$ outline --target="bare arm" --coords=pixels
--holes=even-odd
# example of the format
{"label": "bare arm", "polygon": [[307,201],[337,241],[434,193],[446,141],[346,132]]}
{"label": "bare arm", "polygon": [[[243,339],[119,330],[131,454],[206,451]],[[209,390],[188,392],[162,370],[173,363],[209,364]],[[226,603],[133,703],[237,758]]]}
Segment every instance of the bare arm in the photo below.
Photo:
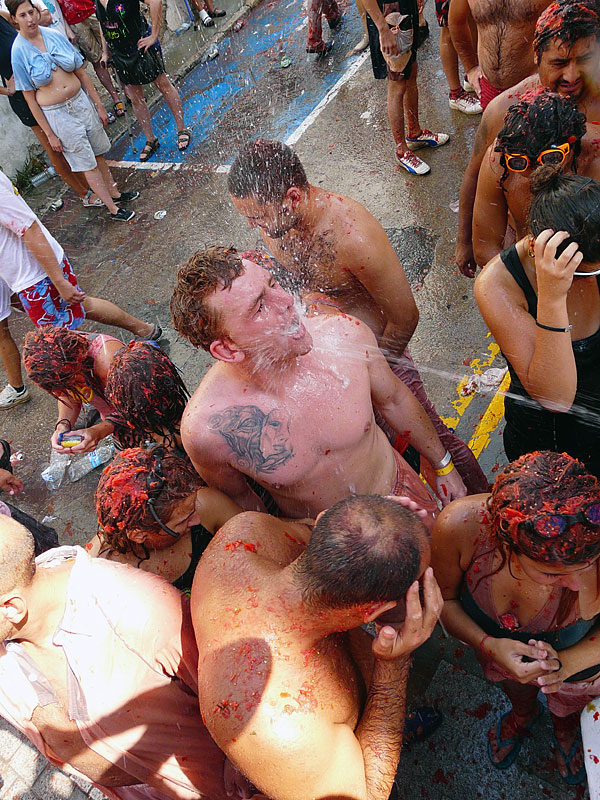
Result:
{"label": "bare arm", "polygon": [[214,455],[217,451],[217,444],[212,437],[210,441],[196,433],[197,426],[203,424],[195,421],[192,426],[184,415],[181,431],[182,444],[199,475],[205,480],[208,485],[223,492],[238,506],[243,510],[267,512],[262,501],[249,486],[243,473],[234,468],[225,461],[215,461]]}
{"label": "bare arm", "polygon": [[478,266],[483,266],[502,250],[507,225],[508,211],[506,196],[499,183],[496,155],[489,146],[480,168],[473,214],[473,224],[472,228],[474,259]]}
{"label": "bare arm", "polygon": [[36,220],[23,235],[22,239],[32,254],[43,268],[61,296],[68,305],[82,302],[85,298],[85,294],[77,289],[67,281],[50,245],[41,230]]}
{"label": "bare arm", "polygon": [[144,0],[150,9],[151,19],[151,33],[149,36],[143,37],[138,41],[138,49],[142,49],[146,50],[156,42],[159,36],[162,18],[162,0]]}
{"label": "bare arm", "polygon": [[53,149],[59,152],[62,152],[62,144],[51,128],[44,113],[38,103],[35,97],[36,93],[35,90],[24,90],[23,94],[28,105],[37,123],[46,135]]}
{"label": "bare arm", "polygon": [[[371,382],[371,393],[373,404],[395,431],[408,440],[431,464],[435,468],[443,461],[446,451],[424,409],[407,387],[395,376],[378,348],[369,347],[367,361]],[[436,482],[439,497],[443,505],[466,494],[466,488],[456,469],[452,468],[448,474],[437,477]]]}
{"label": "bare arm", "polygon": [[479,96],[480,92],[480,84],[481,70],[479,66],[478,57],[473,44],[469,23],[470,11],[468,0],[451,0],[449,14],[449,26],[452,42],[466,71],[468,80]]}
{"label": "bare arm", "polygon": [[[35,4],[38,9],[40,13],[40,19],[39,24],[45,27],[52,26],[52,17],[50,12],[47,8],[43,8],[41,5]],[[66,20],[65,23],[66,26]]]}
{"label": "bare arm", "polygon": [[459,198],[458,231],[457,235],[456,262],[460,271],[468,277],[475,278],[476,266],[473,253],[472,226],[474,205],[480,168],[487,149],[494,140],[497,131],[490,122],[492,103],[483,114],[476,136],[471,157],[462,181]]}
{"label": "bare arm", "polygon": [[395,36],[391,34],[390,29],[376,0],[363,0],[363,4],[365,9],[373,21],[378,30],[381,50],[384,55],[398,55],[398,50]]}
{"label": "bare arm", "polygon": [[98,93],[84,67],[82,66],[75,70],[75,74],[80,80],[82,87],[89,98],[96,108],[99,118],[103,125],[108,125],[108,116],[103,104]]}
{"label": "bare arm", "polygon": [[[522,291],[499,267],[499,263],[495,260],[481,272],[475,284],[475,296],[481,313],[495,339],[517,373],[527,393],[549,411],[566,412],[571,408],[577,387],[577,374],[570,334],[541,329],[529,313]],[[538,303],[537,320],[549,326],[567,328],[569,323],[566,300],[574,271],[581,262],[581,255],[574,246],[570,246],[554,261],[556,246],[567,237],[559,232],[552,237],[550,231],[544,231],[537,239],[535,247],[538,288]]]}
{"label": "bare arm", "polygon": [[384,312],[387,322],[383,335],[379,344],[381,349],[399,355],[403,352],[411,338],[418,323],[419,313],[412,292],[402,265],[383,228],[364,208],[355,212],[361,215],[353,229],[361,231],[359,235],[345,237],[348,241],[342,250],[338,251],[340,258],[354,276],[365,288],[377,304]]}

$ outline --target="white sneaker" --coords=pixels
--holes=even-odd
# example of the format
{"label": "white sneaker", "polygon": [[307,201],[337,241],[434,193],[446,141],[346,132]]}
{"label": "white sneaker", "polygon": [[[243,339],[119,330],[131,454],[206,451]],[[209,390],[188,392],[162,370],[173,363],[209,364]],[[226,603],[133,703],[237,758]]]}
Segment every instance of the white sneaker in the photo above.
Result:
{"label": "white sneaker", "polygon": [[397,148],[396,153],[396,159],[399,165],[406,169],[410,174],[423,175],[430,172],[430,167],[421,159],[409,150],[400,153]]}
{"label": "white sneaker", "polygon": [[6,409],[19,404],[29,401],[32,398],[26,386],[22,391],[18,393],[9,383],[0,393],[0,409]]}
{"label": "white sneaker", "polygon": [[406,136],[407,147],[411,150],[416,150],[425,147],[434,148],[439,147],[445,144],[449,141],[450,136],[445,133],[434,133],[427,129],[422,129],[421,134],[417,137],[413,138]]}
{"label": "white sneaker", "polygon": [[465,76],[463,80],[462,85],[464,91],[470,93],[476,93],[475,90],[468,80],[466,76]]}
{"label": "white sneaker", "polygon": [[455,98],[449,97],[449,106],[450,108],[466,114],[481,114],[483,110],[477,96],[463,91],[463,92],[459,97]]}

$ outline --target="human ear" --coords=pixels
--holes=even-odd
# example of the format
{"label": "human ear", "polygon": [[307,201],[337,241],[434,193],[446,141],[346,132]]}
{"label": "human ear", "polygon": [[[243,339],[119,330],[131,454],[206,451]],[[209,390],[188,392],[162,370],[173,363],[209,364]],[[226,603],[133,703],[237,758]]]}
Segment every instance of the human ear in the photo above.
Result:
{"label": "human ear", "polygon": [[300,202],[302,198],[302,192],[298,187],[292,186],[286,193],[283,202],[283,207],[287,210],[296,208]]}
{"label": "human ear", "polygon": [[371,622],[384,613],[397,605],[396,601],[382,601],[368,605],[363,611],[363,619],[365,623]]}
{"label": "human ear", "polygon": [[27,611],[26,604],[22,597],[8,595],[1,602],[0,611],[12,625],[18,625],[25,618]]}
{"label": "human ear", "polygon": [[147,531],[135,529],[127,532],[127,537],[132,541],[140,544],[144,543],[147,537]]}
{"label": "human ear", "polygon": [[211,344],[209,349],[214,358],[221,361],[232,363],[241,363],[245,358],[245,354],[228,338],[214,340]]}

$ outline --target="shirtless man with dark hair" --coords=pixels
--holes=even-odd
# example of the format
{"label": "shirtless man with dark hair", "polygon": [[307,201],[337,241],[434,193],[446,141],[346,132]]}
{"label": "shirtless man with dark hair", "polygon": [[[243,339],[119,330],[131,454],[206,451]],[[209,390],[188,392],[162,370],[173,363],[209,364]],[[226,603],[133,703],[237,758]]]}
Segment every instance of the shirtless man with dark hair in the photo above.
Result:
{"label": "shirtless man with dark hair", "polygon": [[[415,512],[388,498],[352,494],[321,515],[311,533],[310,526],[254,513],[242,514],[225,524],[210,543],[197,569],[191,599],[193,623],[201,655],[198,672],[200,709],[215,742],[264,795],[279,800],[305,800],[309,798],[343,798],[347,800],[386,800],[390,796],[402,746],[407,681],[411,652],[430,637],[443,604],[429,565],[430,552],[427,531]],[[359,627],[372,619],[383,623],[374,641]],[[419,601],[419,584],[423,590],[423,608]]]}
{"label": "shirtless man with dark hair", "polygon": [[359,320],[336,312],[300,318],[291,295],[285,292],[266,269],[223,248],[210,248],[195,255],[178,272],[171,305],[174,327],[194,345],[206,348],[216,359],[190,401],[182,418],[181,435],[186,452],[207,484],[222,490],[246,510],[265,509],[244,478],[249,476],[269,491],[285,516],[296,518],[313,517],[349,493],[409,494],[430,512],[429,523],[436,514],[436,504],[430,499],[420,478],[393,448],[373,417],[373,404],[396,431],[402,432],[436,470],[435,489],[443,505],[467,491],[422,407],[402,382],[393,375],[370,329]]}
{"label": "shirtless man with dark hair", "polygon": [[577,2],[551,4],[540,17],[536,25],[534,41],[535,62],[538,72],[505,91],[491,102],[484,112],[477,133],[470,161],[463,178],[460,192],[459,215],[456,254],[456,263],[462,273],[468,277],[474,277],[478,266],[473,255],[472,229],[473,211],[480,168],[486,153],[502,127],[508,108],[518,100],[518,95],[541,86],[572,98],[581,112],[587,116],[589,140],[598,139],[598,121],[600,117],[600,19],[590,6]]}
{"label": "shirtless man with dark hair", "polygon": [[[484,111],[491,100],[535,71],[532,43],[536,21],[543,10],[550,4],[550,0],[452,0],[449,15],[449,26],[453,43],[467,73],[467,79],[478,95]],[[476,24],[478,37],[477,54],[474,49],[469,20],[470,14]]]}
{"label": "shirtless man with dark hair", "polygon": [[248,221],[251,228],[258,228],[269,251],[284,267],[299,278],[305,302],[320,306],[333,306],[360,319],[371,328],[394,373],[410,389],[427,413],[445,447],[451,452],[455,465],[471,494],[487,490],[487,481],[469,447],[444,425],[427,395],[420,376],[407,348],[408,343],[417,325],[419,315],[411,289],[401,264],[383,228],[364,206],[351,199],[310,184],[297,154],[283,143],[269,140],[256,140],[243,147],[238,154],[229,173],[228,186],[235,207]]}

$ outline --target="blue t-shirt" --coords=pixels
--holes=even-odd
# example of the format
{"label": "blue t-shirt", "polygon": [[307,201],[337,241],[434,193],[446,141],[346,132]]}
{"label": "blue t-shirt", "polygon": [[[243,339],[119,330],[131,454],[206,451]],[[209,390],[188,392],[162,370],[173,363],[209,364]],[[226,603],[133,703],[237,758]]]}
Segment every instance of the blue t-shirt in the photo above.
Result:
{"label": "blue t-shirt", "polygon": [[40,50],[21,35],[18,35],[12,46],[11,58],[16,90],[22,91],[35,90],[50,83],[52,78],[52,71],[59,67],[68,72],[72,72],[82,66],[83,60],[81,55],[61,33],[41,27],[39,29],[45,44],[46,52]]}

